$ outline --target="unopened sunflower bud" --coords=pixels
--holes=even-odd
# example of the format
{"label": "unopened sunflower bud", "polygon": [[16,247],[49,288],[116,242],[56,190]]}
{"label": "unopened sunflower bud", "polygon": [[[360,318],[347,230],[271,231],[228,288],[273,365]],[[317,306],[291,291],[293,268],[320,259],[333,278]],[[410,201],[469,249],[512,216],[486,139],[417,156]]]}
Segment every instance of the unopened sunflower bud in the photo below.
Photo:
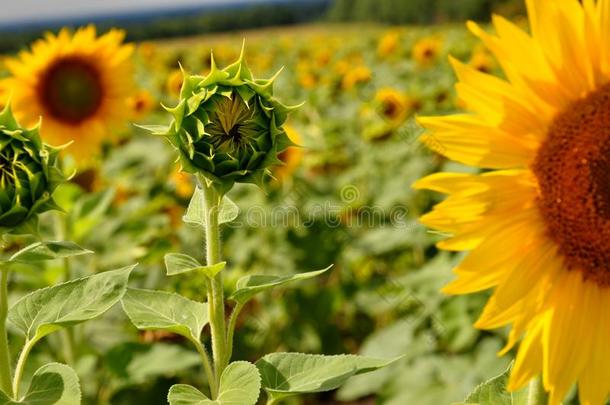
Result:
{"label": "unopened sunflower bud", "polygon": [[273,95],[273,82],[276,76],[268,80],[254,79],[244,60],[243,51],[237,61],[224,69],[218,69],[212,56],[210,73],[206,76],[191,76],[185,74],[180,96],[180,101],[176,107],[166,109],[173,114],[173,119],[168,128],[145,127],[155,134],[166,136],[179,153],[182,166],[185,171],[202,176],[220,192],[225,194],[236,182],[262,184],[265,176],[270,174],[269,167],[282,162],[276,156],[286,148],[293,145],[282,127],[286,120],[289,112],[297,107],[289,107],[276,100]]}
{"label": "unopened sunflower bud", "polygon": [[57,157],[59,150],[43,144],[39,134],[38,127],[27,129],[20,127],[13,116],[9,105],[0,114],[0,233],[16,232],[26,229],[32,230],[26,226],[34,223],[38,214],[48,210],[58,208],[52,198],[52,193],[59,183],[65,178],[57,166]]}

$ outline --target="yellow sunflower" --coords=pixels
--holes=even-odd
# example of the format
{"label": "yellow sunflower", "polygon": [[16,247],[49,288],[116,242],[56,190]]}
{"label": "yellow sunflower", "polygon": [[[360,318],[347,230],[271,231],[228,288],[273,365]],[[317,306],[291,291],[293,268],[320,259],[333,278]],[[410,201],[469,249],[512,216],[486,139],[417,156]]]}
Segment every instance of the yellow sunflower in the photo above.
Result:
{"label": "yellow sunflower", "polygon": [[421,180],[414,186],[449,194],[447,199],[422,218],[424,224],[452,235],[438,245],[445,250],[471,251],[456,269],[457,278],[444,289],[449,294],[463,294],[493,288],[493,293],[476,326],[485,329],[513,325],[504,354],[521,340],[508,388],[515,391],[540,373],[551,404],[559,404],[574,383],[578,383],[581,405],[602,405],[610,391],[610,324],[607,312],[610,307],[610,49],[610,0],[559,1],[527,0],[531,35],[501,17],[493,17],[496,35],[488,34],[473,23],[467,24],[497,59],[505,74],[506,81],[452,60],[458,79],[457,92],[471,113],[451,116],[424,118],[419,121],[431,131],[423,138],[431,147],[451,159],[489,170],[483,174],[437,173]]}
{"label": "yellow sunflower", "polygon": [[442,46],[442,42],[439,38],[433,37],[426,37],[417,41],[413,46],[411,51],[412,57],[420,67],[429,67],[435,63],[439,55]]}
{"label": "yellow sunflower", "polygon": [[405,94],[395,89],[389,87],[385,87],[378,90],[375,95],[375,102],[382,116],[391,122],[398,124],[402,123],[407,117],[410,110],[410,100]]}
{"label": "yellow sunflower", "polygon": [[360,65],[349,69],[342,78],[341,85],[344,90],[349,90],[360,84],[366,83],[370,81],[372,77],[372,73],[370,69],[364,65]]}
{"label": "yellow sunflower", "polygon": [[377,48],[377,54],[381,57],[388,57],[392,55],[397,51],[400,41],[400,33],[394,30],[386,33],[382,36],[378,43]]}
{"label": "yellow sunflower", "polygon": [[127,103],[133,117],[137,119],[141,118],[145,116],[151,111],[153,110],[156,105],[156,102],[151,93],[145,90],[139,90],[132,96],[128,98]]}
{"label": "yellow sunflower", "polygon": [[473,51],[470,60],[469,64],[477,70],[486,73],[491,73],[495,67],[495,62],[489,52],[481,46],[477,46]]}
{"label": "yellow sunflower", "polygon": [[43,38],[33,43],[30,50],[21,52],[18,56],[5,62],[11,76],[4,80],[3,85],[8,87],[12,95],[12,107],[18,120],[26,125],[32,125],[43,119],[42,134],[47,142],[54,144],[64,144],[74,140],[68,151],[81,161],[90,159],[98,149],[101,142],[120,124],[124,123],[129,114],[126,102],[133,90],[131,55],[134,47],[123,44],[124,32],[115,30],[98,37],[94,26],[87,26],[72,34],[65,28],[56,35],[49,33]]}
{"label": "yellow sunflower", "polygon": [[168,74],[166,81],[166,90],[169,95],[173,97],[179,97],[182,86],[184,74],[181,69],[174,69]]}
{"label": "yellow sunflower", "polygon": [[[289,178],[294,173],[301,163],[303,156],[303,149],[298,146],[291,146],[279,154],[278,157],[284,164],[276,166],[273,173],[278,182],[282,182]],[[284,128],[289,138],[294,144],[299,145],[302,141],[301,137],[294,127],[287,125]]]}

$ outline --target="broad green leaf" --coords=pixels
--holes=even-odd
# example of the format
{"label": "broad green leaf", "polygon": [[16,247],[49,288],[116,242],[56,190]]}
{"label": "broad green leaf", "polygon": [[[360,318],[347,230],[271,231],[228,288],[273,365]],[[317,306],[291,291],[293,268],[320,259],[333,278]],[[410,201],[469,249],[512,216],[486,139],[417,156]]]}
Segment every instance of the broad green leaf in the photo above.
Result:
{"label": "broad green leaf", "polygon": [[86,237],[105,219],[105,215],[113,200],[115,195],[115,190],[111,188],[104,191],[91,194],[85,194],[76,202],[69,212],[70,220],[72,224],[72,234],[76,241]]}
{"label": "broad green leaf", "polygon": [[204,394],[194,387],[186,384],[176,384],[171,387],[168,393],[168,401],[170,405],[199,405],[214,404],[215,402],[211,400]]}
{"label": "broad green leaf", "polygon": [[320,275],[329,270],[332,266],[332,265],[322,270],[302,273],[286,276],[258,275],[248,275],[238,280],[235,291],[229,298],[242,304],[248,301],[255,295],[260,292],[294,281],[309,279]]}
{"label": "broad green leaf", "polygon": [[[204,227],[206,222],[205,215],[205,200],[204,191],[197,186],[188,207],[186,213],[183,218],[184,222],[199,225]],[[236,219],[239,213],[239,209],[235,203],[226,196],[224,196],[219,207],[219,224],[229,223]]]}
{"label": "broad green leaf", "polygon": [[515,392],[510,392],[506,390],[512,365],[505,372],[498,376],[492,378],[476,387],[474,391],[466,398],[464,402],[456,405],[526,405],[528,396],[528,387]]}
{"label": "broad green leaf", "polygon": [[220,383],[219,394],[217,400],[212,400],[195,388],[189,385],[179,384],[171,387],[169,393],[168,398],[170,405],[254,405],[257,403],[261,387],[261,378],[258,370],[256,366],[248,362],[241,361],[232,363],[225,369],[221,377]]}
{"label": "broad green leaf", "polygon": [[263,387],[269,395],[277,399],[299,394],[322,392],[336,389],[346,382],[352,376],[376,370],[391,364],[394,360],[388,360],[352,355],[327,356],[296,353],[274,353],[265,356],[255,363],[258,368],[262,377]]}
{"label": "broad green leaf", "polygon": [[129,274],[136,265],[102,273],[38,290],[31,293],[18,300],[9,311],[8,319],[20,331],[24,334],[27,340],[34,342],[51,333],[61,328],[87,321],[103,314],[121,299],[126,290]]}
{"label": "broad green leaf", "polygon": [[172,378],[185,372],[192,372],[194,368],[201,365],[201,356],[195,351],[181,345],[158,342],[151,345],[131,342],[123,342],[109,350],[104,357],[105,365],[111,373],[117,384],[117,389],[142,384],[156,380],[160,377]]}
{"label": "broad green leaf", "polygon": [[200,271],[210,278],[212,278],[219,272],[223,270],[226,265],[226,262],[222,262],[209,266],[204,266],[195,259],[188,255],[177,253],[171,253],[166,255],[165,256],[165,263],[168,276],[176,275],[194,271]]}
{"label": "broad green leaf", "polygon": [[81,401],[81,392],[78,377],[74,371],[66,365],[55,363],[51,363],[43,366],[36,371],[33,376],[27,392],[23,398],[19,401],[11,400],[0,390],[0,404],[5,405],[80,405]]}
{"label": "broad green leaf", "polygon": [[174,293],[170,293],[162,291],[149,290],[129,288],[122,299],[123,308],[134,325],[140,330],[164,330],[181,335],[192,341],[199,341],[203,327],[208,323],[208,313],[207,304],[193,301]]}
{"label": "broad green leaf", "polygon": [[58,259],[94,253],[92,251],[82,248],[73,242],[65,241],[51,241],[49,242],[36,242],[22,249],[14,254],[9,261],[16,262],[27,262]]}

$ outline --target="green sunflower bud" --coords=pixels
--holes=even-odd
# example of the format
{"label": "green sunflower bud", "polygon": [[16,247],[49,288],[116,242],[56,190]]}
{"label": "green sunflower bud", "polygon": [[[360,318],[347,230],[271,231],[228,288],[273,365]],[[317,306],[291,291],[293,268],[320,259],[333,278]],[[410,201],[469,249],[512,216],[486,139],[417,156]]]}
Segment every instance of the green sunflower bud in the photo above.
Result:
{"label": "green sunflower bud", "polygon": [[210,73],[206,76],[189,75],[185,74],[181,91],[180,101],[176,107],[167,109],[174,117],[168,128],[146,127],[155,134],[166,136],[179,153],[183,170],[203,177],[207,183],[223,194],[237,182],[252,183],[262,186],[265,176],[270,175],[269,167],[283,163],[277,158],[278,154],[293,144],[282,127],[290,111],[297,107],[287,107],[273,97],[273,82],[277,75],[268,80],[254,79],[244,60],[243,51],[237,61],[224,69],[218,69],[212,56]]}
{"label": "green sunflower bud", "polygon": [[0,233],[28,231],[33,229],[27,226],[35,223],[37,214],[52,209],[58,208],[52,197],[52,193],[56,187],[65,178],[57,166],[57,156],[60,150],[43,144],[37,127],[28,130],[20,127],[13,116],[9,106],[6,106],[0,114]]}

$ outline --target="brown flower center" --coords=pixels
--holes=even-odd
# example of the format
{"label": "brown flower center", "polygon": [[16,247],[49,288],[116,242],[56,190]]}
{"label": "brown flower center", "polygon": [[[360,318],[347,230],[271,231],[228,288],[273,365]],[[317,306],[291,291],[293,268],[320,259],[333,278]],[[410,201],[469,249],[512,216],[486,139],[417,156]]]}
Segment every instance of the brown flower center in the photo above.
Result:
{"label": "brown flower center", "polygon": [[540,191],[538,205],[547,228],[549,237],[555,241],[568,269],[582,271],[585,278],[604,286],[610,286],[610,85],[606,85],[571,105],[555,118],[534,162],[533,170],[538,180]]}
{"label": "brown flower center", "polygon": [[57,61],[46,70],[39,83],[37,91],[40,102],[50,115],[60,121],[70,124],[78,124],[94,115],[101,106],[103,98],[103,89],[99,71],[87,61],[77,57],[67,57]]}

